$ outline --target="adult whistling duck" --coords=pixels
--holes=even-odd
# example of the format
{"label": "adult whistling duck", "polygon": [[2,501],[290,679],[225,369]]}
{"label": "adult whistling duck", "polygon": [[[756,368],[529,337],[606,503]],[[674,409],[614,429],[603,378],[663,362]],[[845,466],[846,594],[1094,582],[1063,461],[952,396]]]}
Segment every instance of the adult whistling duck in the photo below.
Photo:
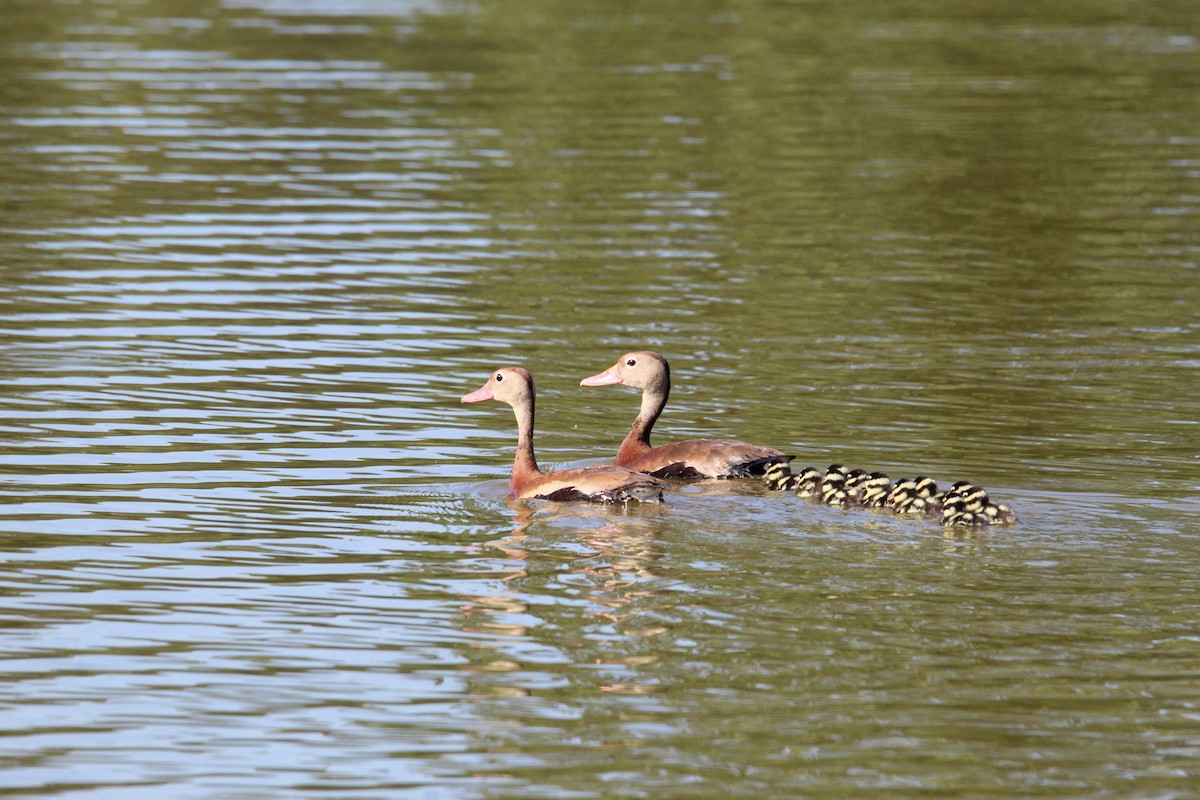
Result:
{"label": "adult whistling duck", "polygon": [[626,385],[642,391],[641,409],[629,433],[618,448],[615,465],[662,478],[728,478],[761,476],[771,464],[788,462],[792,457],[772,448],[726,439],[694,439],[654,447],[650,443],[650,433],[666,404],[670,389],[670,370],[666,359],[654,352],[641,351],[624,354],[609,370],[581,380],[582,386]]}
{"label": "adult whistling duck", "polygon": [[648,475],[617,466],[608,465],[562,470],[545,473],[540,470],[535,457],[533,442],[535,406],[535,391],[532,377],[524,368],[506,367],[494,371],[482,387],[462,397],[460,402],[469,403],[495,399],[512,407],[517,421],[518,431],[518,444],[509,486],[511,497],[520,499],[537,498],[555,501],[584,501],[600,503],[627,503],[633,501],[661,500],[663,485]]}

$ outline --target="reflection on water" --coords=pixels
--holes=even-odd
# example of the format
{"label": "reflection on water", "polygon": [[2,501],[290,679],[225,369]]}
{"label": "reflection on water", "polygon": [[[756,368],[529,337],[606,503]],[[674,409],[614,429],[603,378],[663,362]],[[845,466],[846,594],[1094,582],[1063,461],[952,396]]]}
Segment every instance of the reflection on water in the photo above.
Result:
{"label": "reflection on water", "polygon": [[[0,788],[24,796],[552,797],[907,794],[1190,797],[1195,779],[1196,486],[1197,216],[1199,44],[1184,9],[919,3],[852,9],[786,3],[706,9],[670,0],[634,9],[392,0],[329,4],[230,0],[203,9],[152,0],[142,4],[16,5],[0,26],[0,307],[0,594]],[[503,497],[514,437],[508,420],[457,403],[496,362],[527,365],[539,380],[538,452],[548,467],[611,457],[628,427],[632,399],[580,390],[576,382],[619,351],[660,349],[676,368],[659,440],[725,435],[779,447],[820,468],[830,463],[980,482],[1021,514],[1012,530],[947,532],[928,522],[824,507],[741,481],[674,487],[661,507],[601,508],[514,503]]]}

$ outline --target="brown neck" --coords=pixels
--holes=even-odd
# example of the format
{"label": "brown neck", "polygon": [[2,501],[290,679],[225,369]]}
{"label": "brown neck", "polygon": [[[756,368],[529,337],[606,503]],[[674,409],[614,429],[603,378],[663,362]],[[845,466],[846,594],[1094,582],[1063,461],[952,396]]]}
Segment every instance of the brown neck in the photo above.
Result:
{"label": "brown neck", "polygon": [[520,489],[531,481],[543,475],[537,464],[534,449],[533,438],[535,407],[532,391],[527,401],[513,406],[518,426],[518,444],[510,482],[510,492],[515,495],[519,493]]}
{"label": "brown neck", "polygon": [[669,393],[669,386],[664,387],[648,387],[643,390],[640,410],[629,433],[622,443],[617,456],[618,463],[634,458],[651,449],[650,435],[655,423],[666,405]]}

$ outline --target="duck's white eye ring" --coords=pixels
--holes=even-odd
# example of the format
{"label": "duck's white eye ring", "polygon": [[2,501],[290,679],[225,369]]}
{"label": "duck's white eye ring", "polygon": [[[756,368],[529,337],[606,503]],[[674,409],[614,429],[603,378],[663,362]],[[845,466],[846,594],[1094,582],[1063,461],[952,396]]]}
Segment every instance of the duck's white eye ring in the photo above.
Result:
{"label": "duck's white eye ring", "polygon": [[497,373],[495,376],[495,380],[500,383],[503,379],[502,373]]}

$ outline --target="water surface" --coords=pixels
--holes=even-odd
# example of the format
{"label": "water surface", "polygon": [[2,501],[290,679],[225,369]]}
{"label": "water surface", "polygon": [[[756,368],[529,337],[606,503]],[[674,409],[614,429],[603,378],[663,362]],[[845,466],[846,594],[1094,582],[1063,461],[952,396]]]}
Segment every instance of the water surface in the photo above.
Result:
{"label": "water surface", "polygon": [[[1200,253],[1200,42],[1187,4],[1051,3],[637,4],[611,8],[541,2],[149,3],[11,3],[0,26],[0,443],[0,674],[0,791],[14,796],[87,798],[334,797],[1191,797],[1199,775],[1198,600]],[[638,407],[632,391],[577,387],[627,350],[645,347],[670,357],[675,385],[657,439],[728,435],[779,447],[818,467],[832,462],[983,484],[1022,516],[1013,529],[950,533],[928,522],[824,508],[743,481],[673,487],[664,505],[620,509],[514,503],[503,497],[516,431],[507,407],[458,404],[496,365],[524,364],[538,379],[538,457],[547,465],[594,463],[614,452]]]}

